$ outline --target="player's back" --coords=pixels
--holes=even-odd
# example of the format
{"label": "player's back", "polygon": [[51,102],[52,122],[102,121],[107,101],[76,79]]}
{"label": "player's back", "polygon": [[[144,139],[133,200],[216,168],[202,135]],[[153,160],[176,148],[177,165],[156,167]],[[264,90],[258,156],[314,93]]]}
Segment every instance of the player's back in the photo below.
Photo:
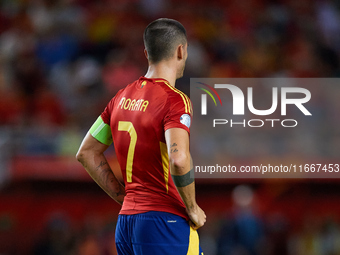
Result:
{"label": "player's back", "polygon": [[134,214],[149,211],[163,211],[173,213],[181,216],[187,218],[184,205],[178,193],[170,175],[167,148],[164,133],[166,129],[174,127],[180,127],[189,130],[189,124],[183,124],[183,118],[190,122],[190,100],[180,91],[170,86],[167,81],[160,79],[149,79],[143,77],[118,92],[102,114],[102,119],[108,119],[110,125],[115,148],[124,179],[126,192],[126,196],[120,214]]}

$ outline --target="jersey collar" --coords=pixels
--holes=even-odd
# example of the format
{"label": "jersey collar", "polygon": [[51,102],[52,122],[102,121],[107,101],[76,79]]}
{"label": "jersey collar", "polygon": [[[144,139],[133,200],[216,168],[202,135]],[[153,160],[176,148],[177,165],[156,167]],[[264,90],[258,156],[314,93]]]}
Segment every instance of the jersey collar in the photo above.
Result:
{"label": "jersey collar", "polygon": [[141,82],[145,80],[151,82],[155,83],[156,82],[165,82],[170,84],[169,81],[165,80],[167,79],[159,78],[147,78],[143,76],[142,75],[139,79]]}

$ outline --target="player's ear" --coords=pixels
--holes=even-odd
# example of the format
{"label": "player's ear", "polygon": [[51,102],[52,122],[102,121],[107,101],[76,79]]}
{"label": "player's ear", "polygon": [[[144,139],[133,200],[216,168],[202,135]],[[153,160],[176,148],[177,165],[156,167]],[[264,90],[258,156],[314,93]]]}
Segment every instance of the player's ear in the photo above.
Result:
{"label": "player's ear", "polygon": [[177,59],[180,60],[184,58],[184,47],[181,43],[177,48]]}
{"label": "player's ear", "polygon": [[148,54],[146,49],[144,49],[144,53],[146,58],[148,59]]}

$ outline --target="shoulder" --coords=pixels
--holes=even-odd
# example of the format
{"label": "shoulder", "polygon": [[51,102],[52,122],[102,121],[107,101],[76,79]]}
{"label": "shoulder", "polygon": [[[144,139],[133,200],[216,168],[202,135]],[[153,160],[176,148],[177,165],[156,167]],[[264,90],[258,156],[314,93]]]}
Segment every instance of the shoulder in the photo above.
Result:
{"label": "shoulder", "polygon": [[138,80],[135,81],[129,84],[123,88],[119,90],[116,94],[111,100],[112,103],[116,102],[115,101],[119,103],[119,101],[120,101],[122,97],[124,97],[127,92],[128,94],[130,90],[134,88],[134,87],[138,81]]}
{"label": "shoulder", "polygon": [[188,96],[183,92],[176,88],[175,88],[172,86],[167,82],[162,82],[161,86],[162,86],[164,90],[167,95],[168,101],[167,99],[169,106],[170,104],[170,108],[184,108],[184,111],[187,113],[191,113],[191,102]]}
{"label": "shoulder", "polygon": [[114,95],[110,101],[109,100],[108,106],[112,107],[117,100],[119,98],[120,98],[121,95],[126,88],[122,88],[124,89],[121,89]]}

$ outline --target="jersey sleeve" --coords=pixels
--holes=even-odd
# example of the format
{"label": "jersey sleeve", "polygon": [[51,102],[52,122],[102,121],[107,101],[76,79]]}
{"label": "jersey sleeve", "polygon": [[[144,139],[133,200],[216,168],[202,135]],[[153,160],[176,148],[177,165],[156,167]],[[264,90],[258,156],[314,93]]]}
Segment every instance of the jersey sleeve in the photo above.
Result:
{"label": "jersey sleeve", "polygon": [[110,121],[112,106],[113,102],[112,101],[114,100],[111,100],[107,106],[106,106],[104,110],[101,114],[100,116],[105,124],[109,125],[110,127]]}
{"label": "jersey sleeve", "polygon": [[164,121],[164,130],[166,131],[167,129],[174,128],[180,128],[185,129],[190,135],[190,128],[192,117],[192,111],[190,99],[184,94],[177,94],[176,97],[172,97],[168,102],[169,106],[168,108],[169,110],[166,115]]}
{"label": "jersey sleeve", "polygon": [[123,90],[124,89],[122,89],[117,92],[117,93],[110,101],[107,105],[104,110],[100,116],[104,122],[110,126],[111,124],[110,122],[111,118],[111,114],[115,105],[115,103],[118,99],[116,98],[119,98]]}
{"label": "jersey sleeve", "polygon": [[112,135],[110,125],[111,114],[114,103],[115,98],[113,98],[108,104],[102,113],[97,119],[92,126],[89,131],[92,136],[100,142],[107,145],[109,145],[113,142]]}

